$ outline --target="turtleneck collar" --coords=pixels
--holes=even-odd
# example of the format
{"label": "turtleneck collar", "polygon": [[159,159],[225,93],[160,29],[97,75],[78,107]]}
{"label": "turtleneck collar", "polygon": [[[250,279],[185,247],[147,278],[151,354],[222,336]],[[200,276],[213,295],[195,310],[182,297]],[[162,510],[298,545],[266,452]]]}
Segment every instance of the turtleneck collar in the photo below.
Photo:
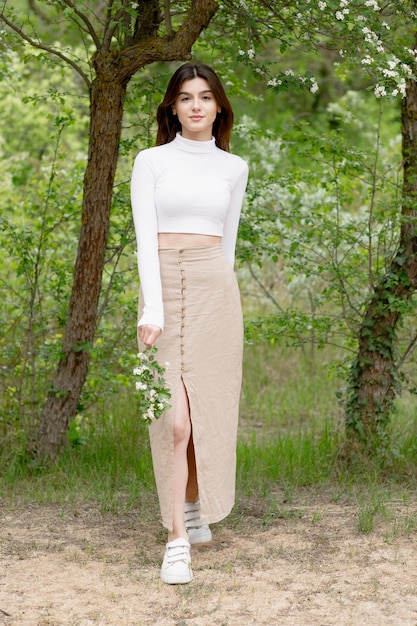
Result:
{"label": "turtleneck collar", "polygon": [[216,147],[214,136],[208,141],[201,141],[193,140],[185,138],[178,132],[174,140],[173,139],[173,144],[180,149],[188,152],[201,153],[206,153],[214,151]]}

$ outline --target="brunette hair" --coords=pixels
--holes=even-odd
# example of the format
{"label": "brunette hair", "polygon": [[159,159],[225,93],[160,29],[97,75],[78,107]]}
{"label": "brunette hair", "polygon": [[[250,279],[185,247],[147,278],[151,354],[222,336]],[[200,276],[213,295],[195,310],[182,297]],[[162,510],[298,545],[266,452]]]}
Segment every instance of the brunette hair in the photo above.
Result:
{"label": "brunette hair", "polygon": [[172,108],[180,91],[182,84],[186,81],[198,77],[205,79],[209,86],[218,105],[221,109],[217,116],[213,125],[213,135],[217,146],[225,151],[229,151],[229,145],[230,137],[234,116],[233,111],[222,84],[216,73],[209,66],[198,63],[186,63],[178,68],[172,76],[169,82],[164,98],[157,110],[157,118],[158,128],[156,140],[156,145],[160,145],[168,143],[174,139],[177,132],[181,132],[181,125],[177,116],[173,113]]}

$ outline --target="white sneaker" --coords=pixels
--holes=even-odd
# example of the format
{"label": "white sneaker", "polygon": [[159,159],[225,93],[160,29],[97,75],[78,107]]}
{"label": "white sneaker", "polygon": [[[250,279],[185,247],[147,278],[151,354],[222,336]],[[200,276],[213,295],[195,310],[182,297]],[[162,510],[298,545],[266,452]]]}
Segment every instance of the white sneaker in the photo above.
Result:
{"label": "white sneaker", "polygon": [[185,502],[185,510],[184,515],[185,521],[185,525],[189,539],[190,544],[194,545],[196,544],[209,543],[212,539],[212,533],[208,525],[203,525],[201,521],[200,503],[197,501],[194,503]]}
{"label": "white sneaker", "polygon": [[190,543],[186,540],[180,537],[166,544],[166,549],[161,569],[161,577],[162,581],[168,584],[183,584],[191,582],[193,578],[193,573],[191,568]]}

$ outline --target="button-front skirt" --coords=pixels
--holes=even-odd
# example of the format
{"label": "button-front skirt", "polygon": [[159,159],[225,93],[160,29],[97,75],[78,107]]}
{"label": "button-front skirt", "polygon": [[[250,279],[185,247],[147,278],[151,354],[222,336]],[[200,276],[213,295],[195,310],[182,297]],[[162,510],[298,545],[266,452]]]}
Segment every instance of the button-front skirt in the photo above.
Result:
{"label": "button-front skirt", "polygon": [[182,378],[189,401],[202,519],[204,523],[215,523],[229,514],[234,504],[235,490],[237,426],[242,373],[243,325],[239,291],[235,274],[224,255],[220,244],[202,247],[179,249],[161,249],[159,254],[164,306],[165,326],[164,331],[157,341],[158,361],[162,364],[168,363],[165,378],[171,390],[171,408],[150,426],[151,450],[163,524],[168,530],[172,530],[173,508],[173,425],[178,387]]}

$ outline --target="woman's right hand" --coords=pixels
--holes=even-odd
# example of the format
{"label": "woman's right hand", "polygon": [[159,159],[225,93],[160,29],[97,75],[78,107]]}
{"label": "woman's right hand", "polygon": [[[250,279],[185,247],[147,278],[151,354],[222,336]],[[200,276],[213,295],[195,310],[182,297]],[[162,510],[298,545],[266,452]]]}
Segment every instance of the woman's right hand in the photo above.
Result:
{"label": "woman's right hand", "polygon": [[154,343],[159,336],[162,332],[161,328],[157,326],[149,324],[147,324],[138,327],[138,336],[140,340],[148,348],[153,347]]}

